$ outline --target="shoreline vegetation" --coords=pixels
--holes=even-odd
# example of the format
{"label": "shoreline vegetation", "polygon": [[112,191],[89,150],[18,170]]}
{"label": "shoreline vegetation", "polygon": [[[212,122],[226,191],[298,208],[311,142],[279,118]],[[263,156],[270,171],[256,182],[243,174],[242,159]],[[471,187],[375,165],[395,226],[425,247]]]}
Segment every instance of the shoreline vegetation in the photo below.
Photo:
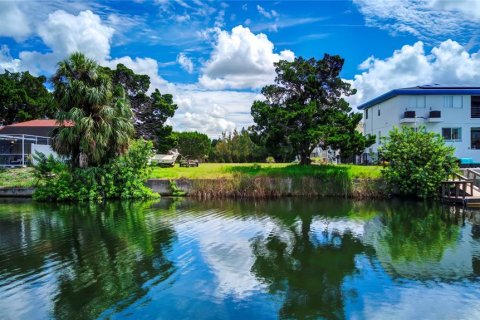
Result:
{"label": "shoreline vegetation", "polygon": [[[254,164],[250,163],[240,164],[204,163],[198,167],[188,168],[180,167],[166,168],[154,167],[146,184],[155,191],[160,192],[155,186],[168,189],[171,181],[174,181],[176,190],[180,190],[188,196],[199,198],[269,198],[291,196],[299,196],[314,197],[333,196],[359,199],[374,198],[383,198],[387,196],[381,174],[381,166],[331,165],[322,164],[305,166],[292,164]],[[14,188],[20,188],[35,187],[36,183],[32,168],[0,170],[1,187]],[[171,195],[177,195],[173,191]]]}

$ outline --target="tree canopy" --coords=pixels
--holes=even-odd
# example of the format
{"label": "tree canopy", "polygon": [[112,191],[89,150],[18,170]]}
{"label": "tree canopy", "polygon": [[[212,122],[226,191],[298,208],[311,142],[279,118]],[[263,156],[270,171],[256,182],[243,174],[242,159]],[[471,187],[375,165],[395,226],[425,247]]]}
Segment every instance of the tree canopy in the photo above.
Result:
{"label": "tree canopy", "polygon": [[340,57],[326,54],[320,61],[313,58],[306,60],[300,57],[291,62],[283,60],[275,63],[276,76],[275,84],[266,86],[262,89],[262,93],[265,97],[265,101],[255,101],[252,106],[251,113],[255,122],[254,130],[263,137],[264,144],[289,150],[300,157],[301,164],[309,164],[311,151],[317,146],[339,148],[341,153],[349,156],[357,153],[373,143],[373,138],[356,133],[356,128],[361,119],[361,115],[354,114],[348,104],[343,97],[355,94],[355,90],[350,85],[339,77],[345,60]]}
{"label": "tree canopy", "polygon": [[155,88],[155,90],[143,105],[137,110],[136,117],[136,124],[137,136],[153,141],[155,146],[159,152],[166,152],[174,147],[176,143],[176,139],[172,134],[172,127],[168,125],[165,125],[167,119],[173,117],[178,107],[174,102],[172,94],[161,94],[159,90]]}
{"label": "tree canopy", "polygon": [[209,155],[210,150],[211,146],[211,142],[208,136],[204,134],[197,132],[178,132],[175,133],[178,142],[177,146],[179,151],[181,155],[188,158],[192,158],[202,160]]}
{"label": "tree canopy", "polygon": [[217,162],[234,163],[240,163],[256,161],[265,161],[266,155],[263,149],[254,143],[251,138],[248,130],[244,129],[240,131],[234,130],[231,134],[223,133],[219,139],[215,141],[215,146],[212,142],[212,151],[213,155],[212,159]]}
{"label": "tree canopy", "polygon": [[58,64],[58,68],[52,79],[54,86],[54,95],[59,104],[59,111],[56,118],[63,125],[54,132],[52,147],[58,154],[71,157],[72,167],[98,166],[106,163],[117,155],[125,153],[128,147],[129,139],[133,136],[134,130],[132,119],[132,113],[122,85],[113,87],[111,77],[95,61],[88,58],[81,53],[73,53],[72,55]]}
{"label": "tree canopy", "polygon": [[135,130],[137,138],[141,138],[152,141],[156,149],[161,153],[166,152],[175,146],[176,140],[172,133],[172,127],[165,124],[168,118],[173,117],[178,107],[174,102],[172,94],[162,94],[157,88],[148,96],[148,92],[150,85],[150,79],[148,75],[143,75],[137,74],[132,70],[122,64],[118,64],[115,69],[103,68],[110,76],[114,86],[119,85],[123,88],[130,102],[133,113]]}
{"label": "tree canopy", "polygon": [[18,122],[42,118],[53,118],[57,109],[56,104],[51,93],[45,88],[46,77],[42,76],[32,76],[29,72],[13,73],[6,71],[0,75],[0,125],[7,125]]}

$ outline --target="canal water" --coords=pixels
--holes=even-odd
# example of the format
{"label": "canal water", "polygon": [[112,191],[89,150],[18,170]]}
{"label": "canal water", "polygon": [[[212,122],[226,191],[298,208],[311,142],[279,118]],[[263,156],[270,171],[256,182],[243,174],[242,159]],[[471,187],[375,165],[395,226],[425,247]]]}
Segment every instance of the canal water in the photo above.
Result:
{"label": "canal water", "polygon": [[103,205],[40,204],[29,202],[0,202],[0,319],[319,319],[480,319],[480,212],[469,211],[422,202],[357,202],[334,199],[286,199],[267,201],[218,201],[200,202],[188,199],[177,200],[164,199],[155,202],[139,203],[114,202]]}

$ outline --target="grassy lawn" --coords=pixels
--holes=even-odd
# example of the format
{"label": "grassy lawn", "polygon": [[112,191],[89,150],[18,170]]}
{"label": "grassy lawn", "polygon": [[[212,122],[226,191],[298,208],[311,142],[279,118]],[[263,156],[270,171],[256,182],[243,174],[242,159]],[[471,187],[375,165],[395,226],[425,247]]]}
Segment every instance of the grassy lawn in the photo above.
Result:
{"label": "grassy lawn", "polygon": [[250,164],[252,163],[239,164],[204,163],[198,167],[185,168],[176,166],[172,168],[162,168],[158,167],[154,168],[151,177],[155,178],[176,179],[180,178],[197,179],[231,178],[237,173],[242,174],[262,176],[289,176],[293,177],[308,176],[316,176],[321,177],[333,175],[347,175],[352,178],[379,178],[381,174],[381,167],[377,166],[334,165],[320,165],[304,166],[288,164]]}
{"label": "grassy lawn", "polygon": [[34,184],[33,168],[17,168],[13,169],[0,169],[0,187],[32,187]]}
{"label": "grassy lawn", "polygon": [[[206,163],[196,167],[187,168],[176,166],[172,168],[165,168],[155,167],[150,178],[177,179],[181,178],[198,179],[233,178],[235,174],[241,174],[261,176],[295,177],[308,176],[312,176],[323,177],[335,175],[347,175],[352,178],[379,178],[381,174],[381,167],[377,166],[334,165],[321,165],[303,166],[288,164],[277,163],[271,164],[251,164],[253,163],[239,164]],[[30,187],[34,186],[33,168],[18,168],[14,169],[0,169],[0,187]]]}

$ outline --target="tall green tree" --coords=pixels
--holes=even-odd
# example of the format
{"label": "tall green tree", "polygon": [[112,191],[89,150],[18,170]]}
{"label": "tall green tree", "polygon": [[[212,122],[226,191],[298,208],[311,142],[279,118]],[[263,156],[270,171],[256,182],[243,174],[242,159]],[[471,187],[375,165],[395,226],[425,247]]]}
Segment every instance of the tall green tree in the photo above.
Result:
{"label": "tall green tree", "polygon": [[[284,148],[290,146],[294,153],[300,156],[300,164],[309,164],[311,151],[317,146],[328,148],[333,140],[338,143],[338,134],[348,132],[341,140],[351,138],[362,139],[361,135],[355,135],[355,131],[338,130],[346,124],[355,127],[359,120],[343,97],[355,94],[355,90],[351,88],[350,84],[342,80],[340,74],[345,60],[340,57],[326,54],[320,61],[313,58],[306,60],[300,57],[291,62],[283,60],[275,63],[276,75],[275,84],[266,86],[261,90],[266,99],[262,101],[255,101],[252,106],[251,113],[255,122],[254,130],[265,137],[266,142]],[[350,146],[343,144],[338,144],[345,148]]]}
{"label": "tall green tree", "polygon": [[256,161],[265,161],[266,155],[261,147],[257,146],[252,140],[249,131],[243,128],[240,132],[236,130],[229,134],[225,133],[216,141],[214,148],[214,161],[229,163],[229,162],[240,163]]}
{"label": "tall green tree", "polygon": [[53,118],[57,108],[52,94],[46,89],[45,84],[47,80],[45,76],[32,76],[29,72],[13,73],[6,71],[0,75],[0,125],[7,125],[18,122],[42,118]]}
{"label": "tall green tree", "polygon": [[152,141],[158,152],[166,152],[174,147],[176,143],[175,137],[172,133],[172,127],[165,124],[168,118],[173,117],[178,107],[174,102],[172,94],[163,94],[157,89],[148,96],[148,92],[150,85],[150,79],[148,75],[143,75],[137,74],[132,70],[122,64],[118,64],[115,69],[103,68],[111,77],[114,86],[119,85],[123,88],[130,102],[133,113],[135,130],[137,138],[141,138]]}
{"label": "tall green tree", "polygon": [[136,117],[136,125],[137,135],[145,139],[153,141],[155,146],[159,152],[163,153],[173,148],[176,144],[176,139],[172,132],[172,127],[165,124],[168,118],[173,117],[178,107],[174,102],[172,94],[161,94],[159,90],[155,88],[155,90],[148,99],[149,100],[137,110]]}
{"label": "tall green tree", "polygon": [[117,155],[125,153],[128,147],[129,139],[133,136],[134,130],[132,119],[132,112],[122,86],[113,87],[111,77],[93,60],[78,52],[73,54],[65,60],[59,62],[57,70],[52,79],[54,86],[54,95],[59,104],[59,111],[56,117],[62,125],[54,133],[52,146],[59,155],[69,156],[73,167],[99,166],[108,162]]}
{"label": "tall green tree", "polygon": [[376,137],[375,135],[364,135],[359,129],[363,115],[360,113],[337,113],[336,119],[337,121],[335,126],[331,126],[327,132],[324,145],[328,146],[333,150],[339,150],[340,152],[341,162],[350,162],[354,161],[354,156],[361,154],[368,147],[375,143]]}
{"label": "tall green tree", "polygon": [[179,132],[175,133],[178,142],[177,146],[181,155],[188,158],[192,158],[202,160],[204,160],[209,154],[211,146],[211,142],[208,136],[204,134],[197,132]]}

